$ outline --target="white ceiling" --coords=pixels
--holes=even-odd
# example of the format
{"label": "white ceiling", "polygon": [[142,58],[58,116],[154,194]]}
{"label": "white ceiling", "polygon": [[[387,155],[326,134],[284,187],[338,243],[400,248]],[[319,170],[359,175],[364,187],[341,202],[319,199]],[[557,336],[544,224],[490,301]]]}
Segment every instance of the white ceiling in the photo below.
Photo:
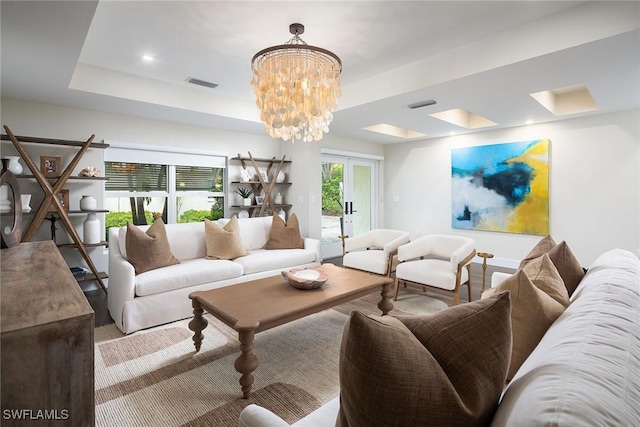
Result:
{"label": "white ceiling", "polygon": [[[250,62],[254,52],[289,40],[288,24],[299,21],[307,28],[302,38],[309,44],[329,49],[343,59],[342,94],[329,133],[383,144],[406,141],[361,129],[381,122],[426,134],[430,138],[471,131],[431,118],[428,114],[460,107],[499,123],[493,128],[519,126],[530,120],[539,123],[584,115],[640,109],[640,1],[615,2],[549,1],[192,1],[1,1],[1,96],[264,134],[250,90]],[[598,105],[598,111],[556,117],[531,98],[530,93],[585,83]],[[219,84],[211,90],[185,83],[188,76]],[[438,104],[411,111],[406,105],[430,98]],[[140,60],[144,53],[156,58],[151,64]]]}

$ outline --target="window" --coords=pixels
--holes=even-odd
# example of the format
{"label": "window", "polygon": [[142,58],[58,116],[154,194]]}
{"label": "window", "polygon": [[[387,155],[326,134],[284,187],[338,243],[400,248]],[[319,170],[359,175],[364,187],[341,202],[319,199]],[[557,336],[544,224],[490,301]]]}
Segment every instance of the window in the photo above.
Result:
{"label": "window", "polygon": [[[106,216],[106,227],[122,226],[129,222],[139,225],[151,224],[155,217],[162,217],[165,223],[198,222],[207,218],[213,220],[224,216],[225,196],[225,172],[226,158],[219,155],[190,153],[141,149],[131,144],[126,147],[110,148],[105,154],[105,175],[107,179],[105,187],[105,207],[110,211]],[[148,163],[137,162],[143,159]]]}

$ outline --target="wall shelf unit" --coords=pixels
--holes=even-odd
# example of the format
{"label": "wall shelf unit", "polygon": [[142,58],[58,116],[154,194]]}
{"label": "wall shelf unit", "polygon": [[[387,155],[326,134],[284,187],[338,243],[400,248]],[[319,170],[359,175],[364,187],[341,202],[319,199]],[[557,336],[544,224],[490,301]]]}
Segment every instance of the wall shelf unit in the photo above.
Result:
{"label": "wall shelf unit", "polygon": [[[272,193],[276,186],[281,186],[285,188],[293,184],[290,182],[277,182],[277,178],[282,171],[284,173],[283,167],[292,162],[284,156],[280,159],[274,158],[255,158],[249,151],[247,156],[243,156],[239,155],[230,159],[235,161],[239,161],[243,169],[250,172],[256,179],[245,181],[231,181],[231,184],[238,185],[246,185],[250,186],[253,192],[254,196],[264,196],[264,201],[261,205],[253,204],[249,206],[233,204],[231,208],[249,211],[250,216],[264,216],[267,208],[273,213],[277,213],[279,209],[289,210],[293,205],[284,203],[276,204]],[[260,163],[266,165],[266,171],[263,175],[259,167]]]}
{"label": "wall shelf unit", "polygon": [[[44,198],[40,206],[35,209],[34,217],[29,226],[23,233],[21,242],[30,242],[45,219],[54,222],[59,220],[63,224],[73,243],[56,245],[60,248],[77,248],[92,274],[83,277],[77,282],[96,281],[106,294],[107,290],[103,280],[108,277],[106,273],[97,269],[87,249],[88,247],[101,246],[106,246],[106,241],[94,244],[85,244],[80,237],[70,218],[71,214],[106,213],[106,210],[94,210],[90,211],[76,210],[68,210],[68,206],[64,206],[58,196],[62,191],[65,184],[69,180],[105,180],[105,177],[87,177],[71,176],[72,172],[88,149],[108,149],[108,144],[93,142],[95,134],[85,141],[76,141],[23,136],[15,136],[8,127],[4,126],[6,134],[2,134],[2,140],[10,140],[22,159],[33,175],[19,175],[18,178],[26,178],[35,179],[44,194]],[[80,148],[58,177],[45,176],[26,150],[22,144],[44,144],[66,146]]]}

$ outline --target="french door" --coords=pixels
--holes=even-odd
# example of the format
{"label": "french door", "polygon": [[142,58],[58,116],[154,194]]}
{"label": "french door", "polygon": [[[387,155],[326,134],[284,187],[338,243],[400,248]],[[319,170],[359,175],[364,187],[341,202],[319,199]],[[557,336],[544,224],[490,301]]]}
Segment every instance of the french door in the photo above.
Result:
{"label": "french door", "polygon": [[372,160],[329,155],[322,155],[322,248],[323,258],[330,258],[342,255],[342,242],[339,236],[343,235],[354,236],[377,227],[377,184],[377,162]]}

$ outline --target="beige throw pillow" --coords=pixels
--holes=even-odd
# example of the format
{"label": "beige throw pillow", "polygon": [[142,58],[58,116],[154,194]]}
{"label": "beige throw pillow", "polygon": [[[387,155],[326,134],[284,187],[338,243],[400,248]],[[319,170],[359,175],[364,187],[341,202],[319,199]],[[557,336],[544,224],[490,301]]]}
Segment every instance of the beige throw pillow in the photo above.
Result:
{"label": "beige throw pillow", "polygon": [[235,214],[226,225],[222,228],[214,222],[207,219],[204,220],[207,257],[211,259],[231,259],[246,255],[247,253],[244,247],[240,234],[239,222]]}
{"label": "beige throw pillow", "polygon": [[549,257],[545,254],[506,279],[495,288],[489,289],[482,294],[482,299],[489,297],[497,293],[507,291],[511,292],[511,319],[513,338],[513,344],[507,380],[511,380],[517,371],[539,342],[550,326],[564,311],[569,304],[568,295],[561,277]]}
{"label": "beige throw pillow", "polygon": [[510,357],[511,327],[509,319],[510,305],[508,292],[490,298],[459,305],[431,314],[393,317],[389,316],[366,316],[354,310],[344,329],[340,352],[340,409],[336,423],[337,427],[406,426],[432,425],[437,426],[477,426],[490,424],[503,388]]}
{"label": "beige throw pillow", "polygon": [[581,265],[565,241],[563,241],[558,245],[550,236],[545,236],[520,263],[519,268],[522,268],[535,259],[539,258],[542,254],[547,253],[563,280],[569,296],[571,296],[584,276],[585,272]]}
{"label": "beige throw pillow", "polygon": [[126,244],[127,259],[134,267],[136,275],[151,270],[180,263],[171,252],[166,232],[165,225],[161,218],[157,218],[146,232],[145,232],[131,223],[127,223]]}
{"label": "beige throw pillow", "polygon": [[557,245],[554,239],[549,235],[547,235],[537,243],[534,247],[521,261],[518,268],[522,268],[530,261],[534,259],[539,257],[550,250]]}
{"label": "beige throw pillow", "polygon": [[299,223],[296,215],[292,214],[289,218],[286,224],[282,218],[274,213],[268,242],[266,244],[265,249],[304,249],[304,242],[299,230]]}

